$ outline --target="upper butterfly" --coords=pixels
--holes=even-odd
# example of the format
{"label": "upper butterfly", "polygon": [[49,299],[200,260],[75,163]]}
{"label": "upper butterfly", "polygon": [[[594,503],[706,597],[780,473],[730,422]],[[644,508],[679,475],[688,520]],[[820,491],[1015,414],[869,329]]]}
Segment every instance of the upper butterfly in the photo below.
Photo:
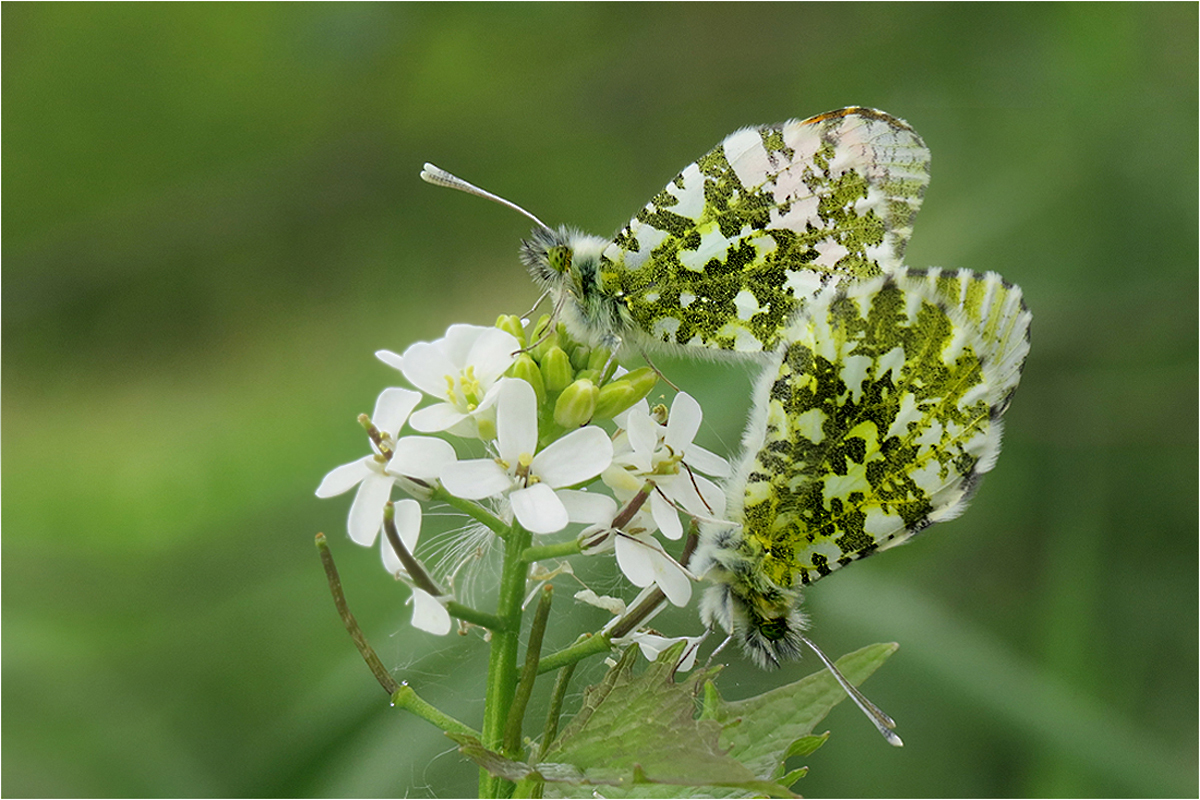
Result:
{"label": "upper butterfly", "polygon": [[774,350],[795,311],[825,285],[845,279],[869,278],[898,268],[929,178],[929,151],[909,124],[878,110],[851,107],[802,120],[736,130],[696,162],[686,167],[610,240],[562,227],[553,230],[523,209],[427,163],[421,177],[428,182],[468,191],[519,210],[538,224],[519,252],[532,276],[553,298],[555,312],[576,339],[616,351],[623,345],[639,350],[748,354]]}

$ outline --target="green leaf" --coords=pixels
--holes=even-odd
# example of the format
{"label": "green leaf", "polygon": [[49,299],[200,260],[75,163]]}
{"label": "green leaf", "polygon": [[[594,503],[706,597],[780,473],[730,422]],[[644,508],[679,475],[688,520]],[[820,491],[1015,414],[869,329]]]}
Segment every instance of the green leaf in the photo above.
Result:
{"label": "green leaf", "polygon": [[[683,644],[667,650],[640,675],[632,674],[638,651],[631,646],[600,684],[587,688],[581,709],[547,752],[545,762],[532,765],[509,759],[486,748],[471,736],[453,736],[463,754],[493,774],[515,782],[529,779],[546,781],[545,796],[592,797],[596,785],[606,797],[685,797],[794,796],[787,788],[806,773],[805,767],[784,774],[787,757],[808,755],[824,743],[829,733],[813,735],[814,726],[846,695],[826,670],[746,700],[728,702],[721,698],[711,680],[719,669],[698,670],[678,684],[673,671]],[[865,680],[897,647],[879,643],[840,658],[838,668],[855,684]],[[704,698],[697,716],[697,697],[703,687]]]}
{"label": "green leaf", "polygon": [[[828,735],[813,736],[813,729],[846,694],[828,670],[824,669],[798,681],[744,700],[729,702],[721,698],[711,683],[706,687],[704,715],[722,725],[721,745],[728,749],[727,755],[736,759],[760,777],[779,778],[788,755],[806,755],[820,746]],[[836,665],[850,683],[858,685],[873,673],[899,647],[895,643],[871,645],[837,659]]]}

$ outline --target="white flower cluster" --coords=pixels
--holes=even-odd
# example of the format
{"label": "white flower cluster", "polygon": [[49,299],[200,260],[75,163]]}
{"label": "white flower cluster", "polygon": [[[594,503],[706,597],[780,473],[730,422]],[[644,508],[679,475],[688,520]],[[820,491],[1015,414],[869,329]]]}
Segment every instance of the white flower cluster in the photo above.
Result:
{"label": "white flower cluster", "polygon": [[[382,560],[389,573],[413,585],[414,626],[441,635],[452,629],[447,595],[435,596],[415,585],[387,537],[379,537],[394,486],[414,497],[394,502],[396,532],[409,554],[416,548],[422,522],[421,501],[431,499],[437,486],[462,501],[487,501],[504,520],[537,535],[555,534],[574,522],[586,526],[578,538],[587,554],[614,551],[618,566],[636,587],[658,586],[672,603],[681,607],[690,600],[692,575],[666,552],[653,533],[678,541],[684,532],[679,513],[692,518],[722,518],[725,494],[708,477],[728,476],[728,462],[692,442],[703,420],[699,404],[686,393],[678,393],[668,414],[661,406],[653,410],[644,399],[623,403],[612,434],[590,421],[601,392],[589,381],[580,379],[584,424],[579,425],[563,402],[548,414],[540,373],[531,381],[517,366],[523,342],[499,327],[453,325],[441,340],[413,344],[401,355],[385,350],[375,354],[422,392],[393,387],[382,391],[368,424],[373,453],[328,472],[315,494],[328,498],[358,487],[349,515],[348,529],[351,540],[367,547],[382,538]],[[460,460],[450,442],[435,435],[400,435],[406,424],[415,432],[482,440],[488,456]],[[587,490],[598,478],[612,493]],[[654,376],[630,399],[643,397],[653,385]],[[423,392],[437,402],[417,410]],[[543,360],[541,372],[552,380],[550,358]],[[666,646],[656,640],[647,655]]]}

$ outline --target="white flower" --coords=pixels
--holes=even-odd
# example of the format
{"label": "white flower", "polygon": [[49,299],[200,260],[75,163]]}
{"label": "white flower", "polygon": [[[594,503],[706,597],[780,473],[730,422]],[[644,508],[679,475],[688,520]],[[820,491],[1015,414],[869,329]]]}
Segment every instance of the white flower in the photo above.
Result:
{"label": "white flower", "polygon": [[650,661],[656,661],[660,653],[679,642],[687,642],[688,646],[684,648],[680,662],[675,669],[687,672],[694,667],[700,643],[704,640],[705,635],[693,637],[668,637],[647,632],[634,632],[618,640],[614,640],[615,644],[635,643],[639,644],[641,653]]}
{"label": "white flower", "polygon": [[452,624],[450,615],[439,599],[431,595],[419,588],[413,587],[411,600],[413,607],[413,614],[412,623],[414,627],[438,635],[446,635],[451,630]]}
{"label": "white flower", "polygon": [[691,596],[691,576],[672,558],[665,551],[657,540],[649,533],[637,534],[620,533],[614,538],[617,563],[630,582],[639,587],[646,587],[656,583],[672,604],[681,607],[687,604]]}
{"label": "white flower", "polygon": [[623,430],[616,438],[613,462],[601,477],[621,499],[627,499],[639,490],[648,478],[658,487],[649,500],[652,516],[663,535],[670,539],[679,539],[683,532],[677,509],[702,519],[723,518],[726,498],[720,487],[699,473],[703,472],[716,477],[727,477],[730,473],[728,461],[692,442],[702,422],[702,409],[688,393],[680,392],[673,402],[666,426],[658,424],[650,415],[648,405],[643,401],[617,418]]}
{"label": "white flower", "polygon": [[384,510],[398,475],[426,480],[434,480],[441,468],[455,460],[454,448],[447,442],[429,437],[397,437],[398,433],[421,398],[420,393],[406,389],[393,387],[384,390],[377,400],[371,422],[380,432],[384,445],[392,450],[393,455],[390,461],[372,444],[375,453],[335,468],[326,475],[316,491],[317,497],[326,498],[345,493],[357,485],[358,489],[349,513],[348,532],[351,539],[364,547],[373,544],[382,526]]}
{"label": "white flower", "polygon": [[440,477],[446,490],[459,497],[475,500],[507,494],[514,515],[525,529],[535,533],[551,533],[563,529],[571,520],[570,512],[556,490],[594,478],[610,464],[613,451],[612,442],[602,429],[590,425],[572,432],[538,452],[537,399],[533,387],[523,380],[505,379],[498,383],[496,397],[497,457],[459,461],[442,468]]}
{"label": "white flower", "polygon": [[402,356],[387,350],[377,351],[376,356],[386,363],[400,370],[413,385],[443,402],[422,409],[412,416],[411,424],[414,429],[426,432],[448,431],[456,435],[475,437],[479,435],[478,416],[489,408],[488,395],[500,377],[513,362],[520,345],[514,336],[497,328],[458,324],[450,326],[444,337],[433,342],[419,342],[410,346]]}

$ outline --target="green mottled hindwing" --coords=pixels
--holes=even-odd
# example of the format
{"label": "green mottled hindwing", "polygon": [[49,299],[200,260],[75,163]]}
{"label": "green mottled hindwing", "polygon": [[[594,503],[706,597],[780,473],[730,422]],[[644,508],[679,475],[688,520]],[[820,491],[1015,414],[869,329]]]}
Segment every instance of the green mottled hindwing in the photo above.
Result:
{"label": "green mottled hindwing", "polygon": [[755,406],[736,478],[727,485],[729,517],[739,528],[707,527],[699,559],[719,585],[707,604],[706,617],[743,634],[743,642],[764,665],[790,655],[793,645],[784,638],[789,626],[802,624],[794,612],[800,588],[859,558],[905,541],[930,524],[951,519],[964,509],[984,473],[992,469],[1000,449],[1001,417],[1015,390],[1028,349],[1030,316],[1019,289],[990,272],[897,269],[886,275],[822,291],[786,328],[783,343],[756,388]]}

